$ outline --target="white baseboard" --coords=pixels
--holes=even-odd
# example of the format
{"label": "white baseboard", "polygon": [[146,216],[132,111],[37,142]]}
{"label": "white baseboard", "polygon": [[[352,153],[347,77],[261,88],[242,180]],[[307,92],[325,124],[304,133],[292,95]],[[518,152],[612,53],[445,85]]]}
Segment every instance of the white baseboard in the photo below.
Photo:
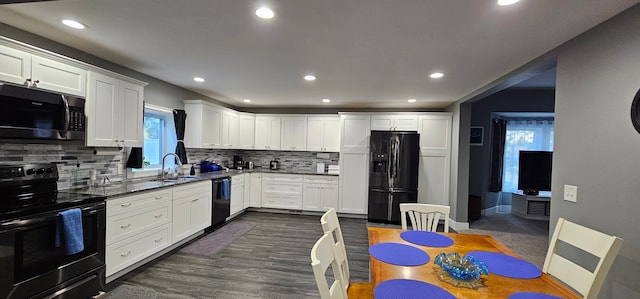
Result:
{"label": "white baseboard", "polygon": [[457,231],[460,230],[468,230],[469,228],[469,223],[467,222],[457,222],[452,219],[449,219],[450,228],[451,228]]}

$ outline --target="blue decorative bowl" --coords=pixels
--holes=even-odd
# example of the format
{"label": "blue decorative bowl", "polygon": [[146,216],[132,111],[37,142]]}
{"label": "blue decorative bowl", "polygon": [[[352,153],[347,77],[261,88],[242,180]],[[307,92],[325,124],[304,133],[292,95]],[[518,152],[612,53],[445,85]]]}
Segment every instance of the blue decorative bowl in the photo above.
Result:
{"label": "blue decorative bowl", "polygon": [[440,266],[442,270],[443,270],[456,279],[465,280],[478,280],[482,274],[487,275],[489,274],[486,264],[482,261],[477,259],[472,256],[461,256],[456,252],[447,254],[441,253],[436,256],[434,262],[435,264]]}

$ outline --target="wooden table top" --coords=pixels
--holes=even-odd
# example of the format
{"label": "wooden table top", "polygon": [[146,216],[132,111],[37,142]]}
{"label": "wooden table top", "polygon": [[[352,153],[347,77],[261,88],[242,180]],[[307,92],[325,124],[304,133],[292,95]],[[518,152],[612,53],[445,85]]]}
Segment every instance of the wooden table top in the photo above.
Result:
{"label": "wooden table top", "polygon": [[480,235],[449,233],[442,233],[453,239],[454,245],[443,248],[425,247],[405,241],[399,236],[402,230],[376,227],[368,227],[369,245],[385,242],[391,242],[405,244],[420,248],[429,254],[430,259],[427,264],[413,267],[392,265],[370,257],[371,280],[375,288],[381,282],[392,279],[410,279],[422,281],[435,285],[445,289],[458,298],[478,299],[487,298],[506,298],[511,294],[517,292],[538,292],[566,298],[583,298],[544,272],[541,277],[533,279],[514,279],[490,273],[486,278],[486,287],[482,287],[476,290],[454,286],[448,283],[439,280],[433,273],[434,261],[436,255],[443,252],[447,253],[456,252],[463,255],[470,251],[488,251],[499,252],[516,257],[522,258],[509,249],[498,241],[487,235]]}

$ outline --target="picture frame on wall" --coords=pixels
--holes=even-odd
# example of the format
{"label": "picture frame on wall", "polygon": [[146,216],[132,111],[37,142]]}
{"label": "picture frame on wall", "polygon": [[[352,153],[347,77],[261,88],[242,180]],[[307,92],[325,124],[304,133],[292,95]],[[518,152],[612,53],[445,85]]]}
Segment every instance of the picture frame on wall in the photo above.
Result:
{"label": "picture frame on wall", "polygon": [[484,127],[480,126],[473,126],[471,127],[470,128],[470,145],[473,146],[482,146],[483,144],[484,131]]}

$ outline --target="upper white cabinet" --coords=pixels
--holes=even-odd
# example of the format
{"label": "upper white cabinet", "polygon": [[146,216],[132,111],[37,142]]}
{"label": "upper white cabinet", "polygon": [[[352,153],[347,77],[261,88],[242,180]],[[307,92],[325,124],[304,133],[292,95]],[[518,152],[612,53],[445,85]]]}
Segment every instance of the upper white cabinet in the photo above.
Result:
{"label": "upper white cabinet", "polygon": [[50,90],[84,97],[86,96],[87,76],[87,71],[78,67],[54,60],[35,55],[5,46],[0,45],[0,80],[30,87]]}
{"label": "upper white cabinet", "polygon": [[257,115],[255,119],[255,149],[278,150],[280,149],[281,133],[281,117],[279,116]]}
{"label": "upper white cabinet", "polygon": [[86,103],[87,127],[86,146],[120,146],[141,147],[143,143],[143,118],[144,112],[143,85],[135,84],[119,79],[94,71],[89,71]]}
{"label": "upper white cabinet", "polygon": [[253,114],[245,113],[239,113],[239,140],[238,144],[240,149],[253,149],[255,142],[254,143],[255,137],[255,117]]}
{"label": "upper white cabinet", "polygon": [[185,123],[185,136],[184,140],[186,148],[207,148],[209,149],[222,147],[222,112],[219,108],[199,100],[195,100],[193,101],[184,101],[187,117]]}
{"label": "upper white cabinet", "polygon": [[371,130],[398,131],[418,131],[418,118],[417,114],[390,114],[388,115],[371,115]]}
{"label": "upper white cabinet", "polygon": [[224,148],[234,148],[238,146],[239,142],[239,119],[238,114],[234,111],[224,111],[222,117],[222,144]]}
{"label": "upper white cabinet", "polygon": [[449,113],[435,113],[431,114],[422,114],[418,117],[419,127],[418,132],[420,135],[420,148],[421,154],[433,153],[444,154],[449,154],[451,145],[452,115]]}
{"label": "upper white cabinet", "polygon": [[307,151],[338,152],[340,151],[340,116],[309,116],[307,119]]}
{"label": "upper white cabinet", "polygon": [[307,134],[307,117],[303,116],[282,116],[281,119],[281,150],[300,151],[306,150]]}
{"label": "upper white cabinet", "polygon": [[369,115],[357,114],[341,114],[340,119],[341,124],[340,125],[341,129],[340,134],[340,153],[369,153],[369,139],[371,130],[370,125],[371,119]]}

